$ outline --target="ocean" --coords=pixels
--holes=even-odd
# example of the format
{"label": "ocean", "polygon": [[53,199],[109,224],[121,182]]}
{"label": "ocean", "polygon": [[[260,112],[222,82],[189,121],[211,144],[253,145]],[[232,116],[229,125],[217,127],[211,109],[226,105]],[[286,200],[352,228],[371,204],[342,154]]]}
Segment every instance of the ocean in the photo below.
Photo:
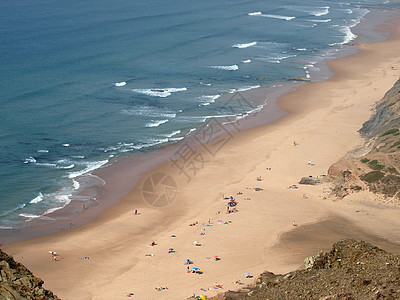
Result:
{"label": "ocean", "polygon": [[45,222],[53,222],[49,214],[66,206],[72,200],[84,202],[96,196],[81,193],[86,187],[105,185],[104,181],[90,172],[109,163],[111,158],[132,153],[150,151],[182,139],[212,117],[226,117],[239,118],[250,113],[248,107],[235,107],[234,111],[224,111],[221,95],[232,94],[262,87],[280,88],[291,78],[307,78],[313,80],[318,78],[318,63],[333,55],[357,37],[351,30],[376,6],[398,7],[389,1],[320,1],[222,0],[206,1],[150,0],[145,2],[116,0],[82,1],[43,0],[33,1],[22,0],[0,2],[0,196],[0,229],[22,228],[38,217]]}

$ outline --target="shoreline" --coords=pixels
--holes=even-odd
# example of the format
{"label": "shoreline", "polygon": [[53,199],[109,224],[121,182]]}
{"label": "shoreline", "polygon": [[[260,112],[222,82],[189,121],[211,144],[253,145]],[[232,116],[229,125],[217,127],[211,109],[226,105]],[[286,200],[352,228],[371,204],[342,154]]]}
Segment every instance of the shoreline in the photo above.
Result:
{"label": "shoreline", "polygon": [[[298,267],[300,263],[286,260],[294,251],[299,255],[300,249],[286,249],[287,253],[272,248],[284,233],[291,232],[293,219],[300,225],[312,224],[332,216],[341,216],[355,223],[370,235],[400,243],[400,238],[394,233],[400,226],[392,209],[387,209],[384,213],[373,207],[362,208],[368,213],[354,214],[355,207],[359,207],[361,194],[352,196],[351,201],[334,202],[324,199],[321,187],[302,187],[298,190],[285,189],[307,174],[320,175],[334,162],[341,158],[361,141],[357,131],[370,114],[369,108],[380,99],[399,77],[400,63],[392,48],[400,43],[398,18],[393,25],[382,25],[380,30],[391,31],[392,35],[387,41],[357,46],[362,52],[327,63],[336,75],[327,81],[313,83],[281,96],[277,105],[288,112],[284,117],[265,125],[233,134],[228,147],[222,148],[191,182],[167,163],[162,164],[139,180],[139,184],[117,204],[90,223],[67,231],[8,245],[4,249],[26,265],[46,282],[46,286],[64,298],[79,295],[80,299],[110,297],[113,290],[121,298],[133,289],[138,299],[161,296],[167,298],[189,296],[194,292],[199,293],[201,286],[206,287],[217,281],[224,285],[224,290],[235,287],[231,281],[237,276],[242,276],[245,270],[255,275],[266,269],[276,272],[284,272]],[[174,178],[178,188],[176,198],[164,207],[147,206],[134,201],[140,199],[144,180],[156,172],[164,172]],[[239,213],[215,215],[216,211],[225,211],[226,201],[221,201],[222,195],[232,195],[239,200]],[[205,272],[201,277],[186,273],[183,263],[186,258],[193,259]],[[46,251],[55,248],[65,259],[52,265]],[[145,257],[149,249],[144,246],[157,239],[158,246],[151,249],[156,257]],[[200,236],[201,223],[207,224],[208,218],[213,226],[206,229],[207,236]],[[205,247],[194,247],[191,242],[201,238]],[[63,278],[53,278],[50,274],[63,269]],[[217,263],[204,257],[218,255],[223,259]],[[161,292],[155,291],[153,287],[167,285],[169,289]],[[76,287],[75,294],[69,294],[66,285]],[[166,251],[171,247],[177,250],[173,257]],[[131,211],[138,207],[141,215],[133,216]],[[311,168],[305,163],[311,160],[317,163]],[[301,105],[293,105],[298,98],[303,99]],[[233,223],[219,224],[219,218]],[[187,226],[198,219],[199,226]],[[76,279],[74,274],[87,274],[82,278]],[[83,256],[92,258],[88,261],[78,260]],[[206,150],[199,150],[204,157],[208,154]],[[255,181],[257,176],[262,176],[265,180]],[[302,198],[303,193],[309,195],[307,200]],[[292,147],[293,140],[300,144]],[[386,228],[390,222],[396,226]],[[264,191],[254,191],[257,186]],[[331,247],[321,243],[320,247]],[[172,234],[178,238],[171,239]]]}
{"label": "shoreline", "polygon": [[[191,136],[186,136],[182,141],[162,146],[161,148],[150,150],[143,153],[131,153],[113,158],[104,166],[93,171],[93,175],[100,177],[101,181],[105,182],[106,186],[93,186],[81,192],[81,194],[86,194],[98,195],[90,198],[93,200],[84,202],[73,200],[63,208],[47,215],[43,218],[28,220],[30,225],[26,227],[0,230],[0,242],[4,244],[22,241],[34,237],[58,232],[60,224],[64,231],[71,228],[70,221],[73,228],[92,222],[109,208],[118,204],[123,196],[130,192],[132,188],[139,180],[143,174],[155,168],[172,157],[175,151],[184,143],[191,140]],[[282,96],[310,83],[328,80],[334,75],[328,66],[329,61],[355,54],[358,50],[353,46],[363,42],[371,43],[384,40],[386,38],[384,34],[377,32],[372,33],[367,32],[374,28],[395,13],[395,9],[379,8],[370,8],[370,14],[352,29],[358,37],[349,44],[345,44],[339,49],[334,49],[316,61],[314,66],[318,71],[309,70],[312,75],[310,82],[296,81],[288,81],[266,86],[237,94],[249,102],[244,104],[255,109],[264,102],[262,110],[248,115],[243,119],[237,121],[227,118],[230,124],[224,126],[233,133],[265,125],[275,121],[289,113],[290,108],[282,109],[278,107],[277,100]],[[226,94],[222,96],[224,103],[236,94]],[[133,175],[133,180],[124,183],[124,177]],[[81,205],[85,204],[85,210],[82,214]],[[45,217],[54,218],[54,221],[47,221]],[[207,121],[199,127],[204,128]],[[223,123],[224,119],[217,118]],[[195,144],[192,148],[199,146]],[[254,104],[253,99],[256,99]]]}

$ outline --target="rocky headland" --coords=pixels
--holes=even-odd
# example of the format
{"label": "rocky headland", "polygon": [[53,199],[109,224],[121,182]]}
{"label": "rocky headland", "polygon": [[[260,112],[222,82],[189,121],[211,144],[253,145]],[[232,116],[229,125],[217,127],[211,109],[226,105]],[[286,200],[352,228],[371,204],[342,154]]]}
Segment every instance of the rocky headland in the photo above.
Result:
{"label": "rocky headland", "polygon": [[321,300],[382,299],[400,299],[400,256],[389,253],[366,242],[349,239],[344,239],[334,244],[330,252],[320,253],[304,260],[305,269],[292,272],[283,275],[265,272],[258,277],[253,285],[241,288],[237,291],[231,291],[218,295],[211,299],[218,300],[251,299],[317,299]]}
{"label": "rocky headland", "polygon": [[17,262],[11,257],[2,251],[0,249],[0,299],[15,300],[22,300],[26,299],[39,300],[43,300],[60,299],[50,291],[43,288],[43,280],[35,276],[23,265]]}
{"label": "rocky headland", "polygon": [[361,146],[352,152],[344,159],[331,166],[328,172],[329,178],[334,184],[333,193],[339,198],[345,197],[351,193],[363,190],[368,190],[376,195],[376,200],[389,204],[400,205],[400,79],[386,94],[381,100],[377,102],[372,116],[363,126],[360,131],[366,142]]}

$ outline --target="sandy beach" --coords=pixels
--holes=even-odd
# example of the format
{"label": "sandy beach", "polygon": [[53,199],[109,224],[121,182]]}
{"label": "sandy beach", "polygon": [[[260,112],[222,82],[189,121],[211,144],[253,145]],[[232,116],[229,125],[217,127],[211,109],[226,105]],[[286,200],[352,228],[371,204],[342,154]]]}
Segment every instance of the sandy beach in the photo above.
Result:
{"label": "sandy beach", "polygon": [[[254,278],[245,278],[246,271],[255,277],[264,270],[283,273],[302,267],[303,258],[330,248],[334,242],[342,238],[362,239],[395,253],[400,253],[400,221],[398,207],[384,205],[368,192],[354,193],[339,201],[328,195],[329,182],[314,186],[297,185],[302,176],[325,176],[330,166],[364,143],[357,131],[371,114],[373,106],[400,77],[400,20],[391,20],[389,25],[380,26],[379,30],[391,34],[387,41],[358,45],[358,54],[328,62],[334,76],[327,81],[309,84],[279,98],[278,106],[289,114],[269,124],[233,133],[197,148],[179,148],[180,158],[173,164],[166,162],[141,177],[135,187],[115,205],[88,224],[53,234],[3,246],[3,250],[25,265],[37,276],[45,280],[45,287],[51,290],[62,299],[122,299],[132,292],[134,299],[186,299],[194,294],[212,296],[219,292],[242,287],[236,282],[251,283]],[[238,203],[236,212],[227,214],[227,204],[231,195]],[[187,273],[186,259],[193,261],[189,268],[199,268],[203,274]],[[57,262],[53,261],[49,251],[57,251]],[[197,136],[205,138],[205,132],[199,132]],[[164,180],[165,185],[157,185],[158,180]],[[223,289],[213,289],[218,283]],[[153,240],[157,245],[151,246]],[[298,188],[287,188],[294,185]]]}

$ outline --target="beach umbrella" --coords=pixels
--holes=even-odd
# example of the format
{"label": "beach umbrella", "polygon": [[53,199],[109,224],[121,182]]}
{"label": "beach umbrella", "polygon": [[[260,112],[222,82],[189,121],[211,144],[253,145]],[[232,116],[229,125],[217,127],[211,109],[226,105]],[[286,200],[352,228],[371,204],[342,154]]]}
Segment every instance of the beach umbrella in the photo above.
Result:
{"label": "beach umbrella", "polygon": [[249,277],[250,275],[249,271],[248,273],[247,271],[244,275],[246,276],[244,277]]}
{"label": "beach umbrella", "polygon": [[173,248],[169,248],[169,252],[174,252],[174,249]]}
{"label": "beach umbrella", "polygon": [[191,269],[194,271],[200,271],[200,268],[195,267]]}
{"label": "beach umbrella", "polygon": [[228,205],[232,207],[236,206],[238,204],[235,202],[229,202]]}
{"label": "beach umbrella", "polygon": [[206,300],[206,296],[204,295],[200,295],[200,299],[204,300],[205,298]]}

